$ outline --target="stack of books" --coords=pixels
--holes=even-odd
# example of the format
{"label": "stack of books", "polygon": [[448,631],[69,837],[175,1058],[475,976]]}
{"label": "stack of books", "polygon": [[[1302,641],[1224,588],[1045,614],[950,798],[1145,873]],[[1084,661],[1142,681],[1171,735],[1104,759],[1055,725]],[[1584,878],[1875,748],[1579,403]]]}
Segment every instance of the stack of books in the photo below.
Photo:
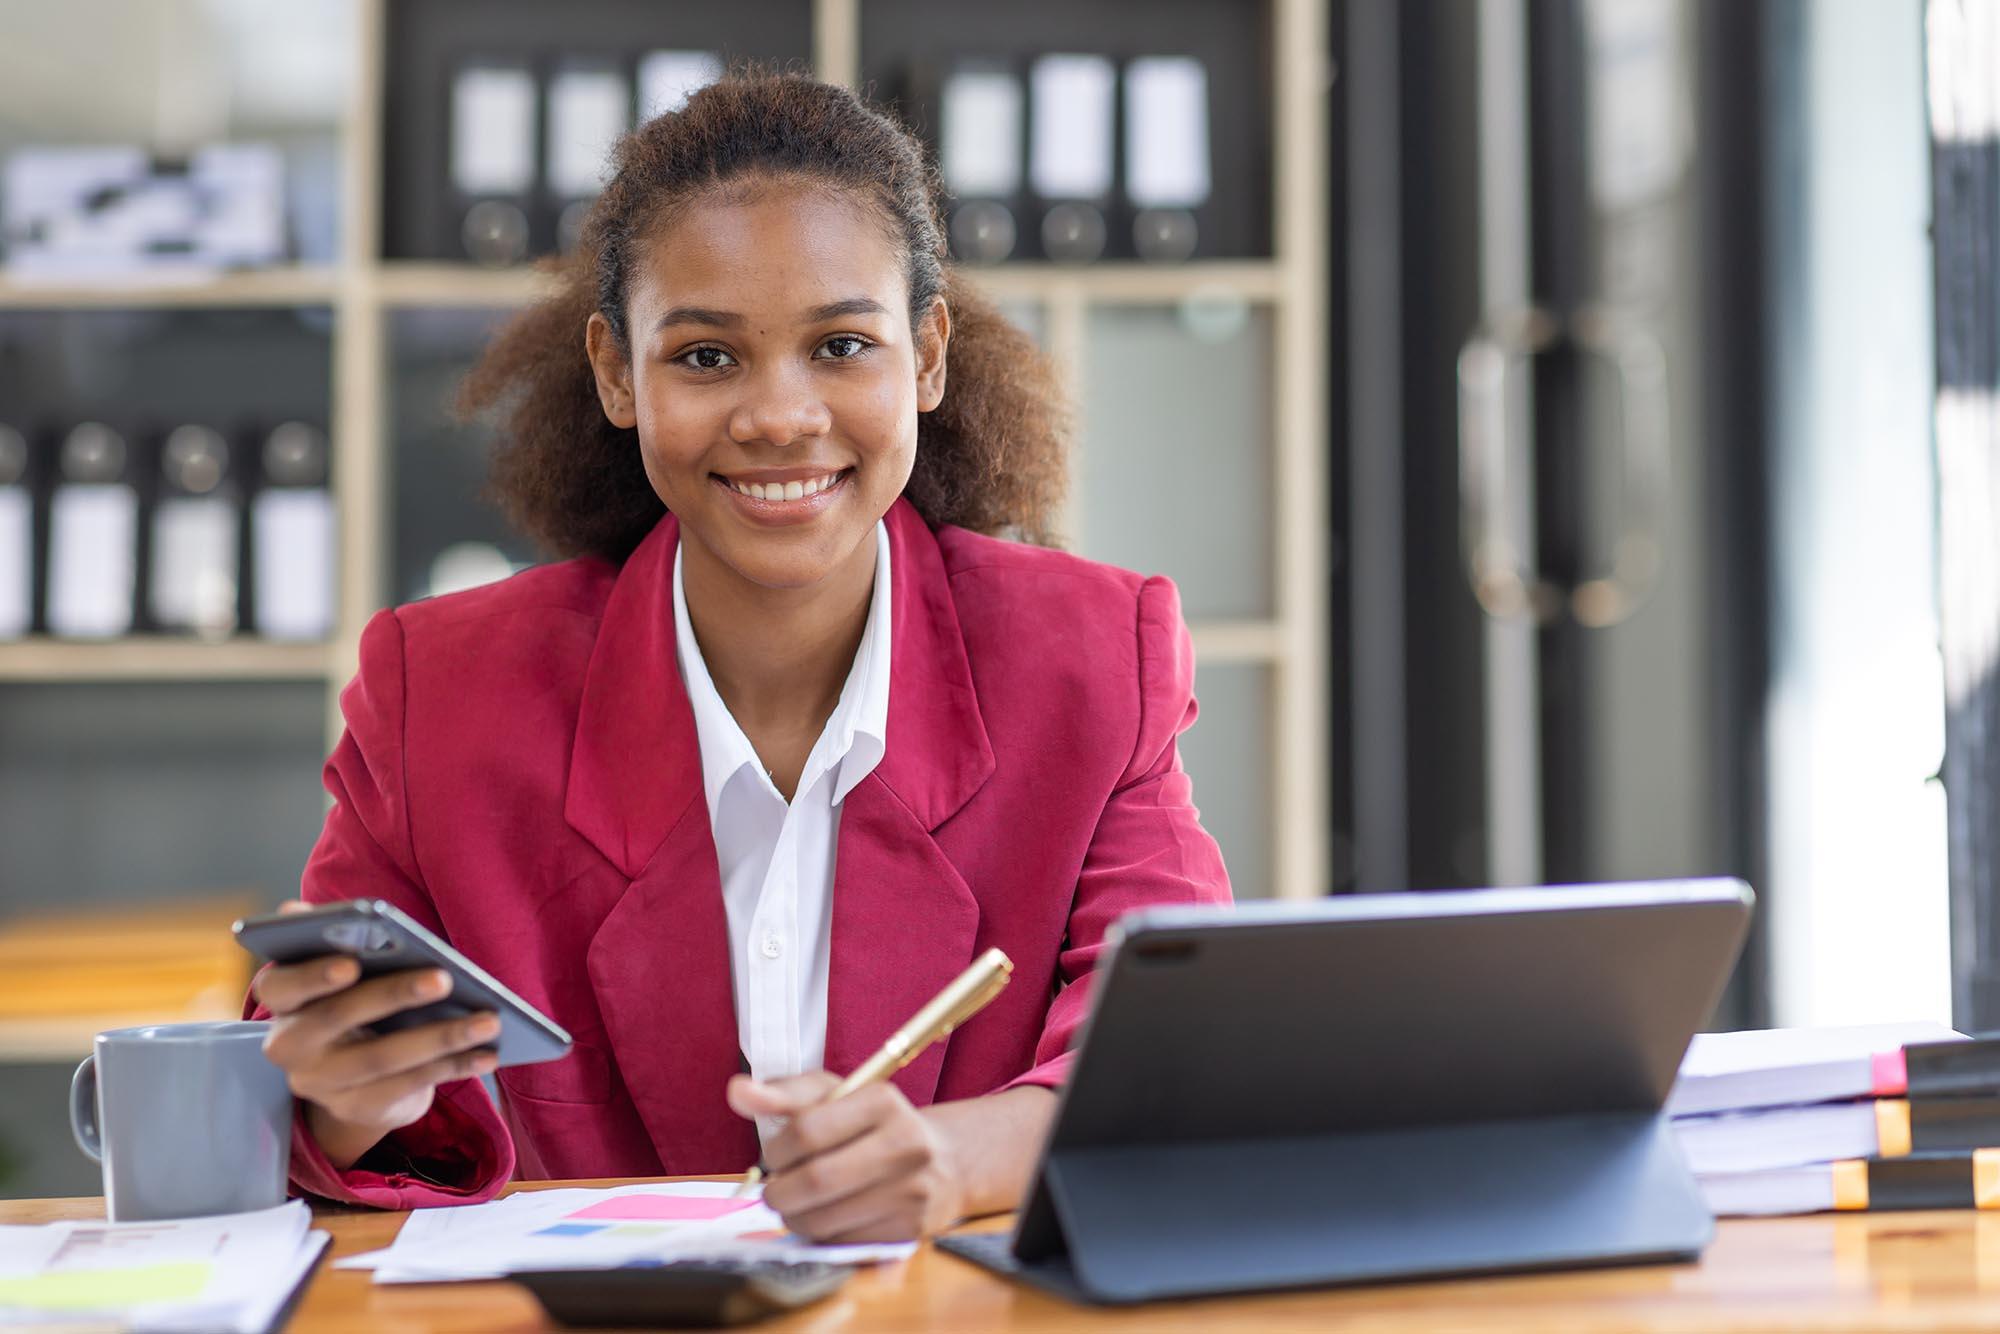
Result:
{"label": "stack of books", "polygon": [[1764,1215],[1828,1211],[1974,1207],[2000,1209],[2000,1036],[1969,1038],[1934,1023],[1762,1031],[1699,1035],[1689,1049],[1667,1105],[1681,1148],[1712,1210],[1719,1215]]}

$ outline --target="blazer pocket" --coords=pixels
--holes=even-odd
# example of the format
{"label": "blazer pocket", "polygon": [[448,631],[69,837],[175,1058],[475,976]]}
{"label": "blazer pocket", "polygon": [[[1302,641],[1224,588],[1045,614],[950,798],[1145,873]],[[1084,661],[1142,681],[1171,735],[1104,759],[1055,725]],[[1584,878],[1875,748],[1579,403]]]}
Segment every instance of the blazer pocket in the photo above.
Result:
{"label": "blazer pocket", "polygon": [[567,1055],[559,1060],[507,1067],[498,1070],[494,1077],[506,1092],[541,1101],[581,1104],[601,1104],[609,1099],[611,1092],[611,1074],[608,1055],[600,1048],[582,1041],[576,1041]]}

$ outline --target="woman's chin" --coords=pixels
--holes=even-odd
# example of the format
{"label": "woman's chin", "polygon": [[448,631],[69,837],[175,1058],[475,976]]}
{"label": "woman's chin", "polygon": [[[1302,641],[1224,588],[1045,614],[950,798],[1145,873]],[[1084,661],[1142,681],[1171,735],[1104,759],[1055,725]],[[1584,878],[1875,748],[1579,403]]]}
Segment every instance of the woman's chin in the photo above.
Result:
{"label": "woman's chin", "polygon": [[724,564],[746,582],[771,590],[804,590],[820,585],[844,566],[846,551],[832,549],[834,544],[825,540],[799,541],[772,540],[768,535],[760,535],[757,541],[731,544],[720,552]]}

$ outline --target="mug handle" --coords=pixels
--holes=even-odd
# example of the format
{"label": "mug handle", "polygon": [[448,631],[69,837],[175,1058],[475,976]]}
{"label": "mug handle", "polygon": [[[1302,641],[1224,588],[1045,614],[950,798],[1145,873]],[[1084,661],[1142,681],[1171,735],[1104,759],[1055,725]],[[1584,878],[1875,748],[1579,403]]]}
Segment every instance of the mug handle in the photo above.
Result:
{"label": "mug handle", "polygon": [[93,1160],[102,1161],[102,1145],[96,1115],[97,1089],[98,1082],[95,1053],[83,1058],[73,1077],[70,1092],[70,1124],[74,1138],[80,1149]]}

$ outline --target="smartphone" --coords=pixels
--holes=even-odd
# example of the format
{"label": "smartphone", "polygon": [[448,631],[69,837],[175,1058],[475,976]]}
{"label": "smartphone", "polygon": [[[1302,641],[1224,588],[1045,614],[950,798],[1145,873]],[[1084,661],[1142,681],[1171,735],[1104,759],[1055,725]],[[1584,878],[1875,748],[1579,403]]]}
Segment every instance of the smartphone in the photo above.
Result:
{"label": "smartphone", "polygon": [[502,1030],[494,1045],[500,1067],[555,1060],[568,1053],[572,1041],[568,1033],[444,941],[385,900],[363,899],[322,905],[303,912],[269,914],[238,920],[232,928],[238,943],[263,962],[291,964],[334,955],[347,955],[359,962],[362,978],[415,969],[442,969],[451,977],[452,989],[445,998],[399,1012],[369,1026],[376,1033],[384,1034],[486,1010],[498,1014]]}

